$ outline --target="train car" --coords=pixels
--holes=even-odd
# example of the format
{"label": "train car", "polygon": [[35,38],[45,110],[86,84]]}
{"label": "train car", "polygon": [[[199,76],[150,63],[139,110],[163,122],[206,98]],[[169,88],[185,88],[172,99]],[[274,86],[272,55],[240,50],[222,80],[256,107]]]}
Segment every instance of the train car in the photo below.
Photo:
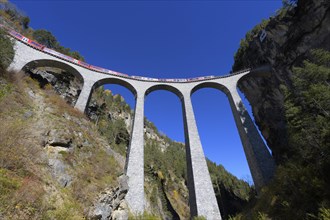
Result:
{"label": "train car", "polygon": [[89,68],[90,66],[91,65],[82,61],[78,60],[78,64],[81,66],[86,67],[84,68]]}
{"label": "train car", "polygon": [[107,74],[112,71],[108,69],[106,69],[104,67],[104,69],[105,72],[103,72]]}
{"label": "train car", "polygon": [[11,36],[17,39],[22,41],[24,36],[13,30],[10,30],[9,33]]}
{"label": "train car", "polygon": [[125,77],[129,77],[129,75],[127,74],[122,73],[118,72],[116,72],[117,74]]}
{"label": "train car", "polygon": [[6,30],[9,34],[15,38],[24,42],[37,49],[42,50],[45,46],[34,41],[24,36],[13,30],[11,30],[5,26],[4,25],[0,25],[0,27]]}
{"label": "train car", "polygon": [[178,79],[178,82],[186,82],[188,80],[186,79]]}
{"label": "train car", "polygon": [[65,55],[61,53],[58,54],[60,54],[60,58],[64,59],[71,62],[74,62],[75,59],[69,56]]}
{"label": "train car", "polygon": [[155,78],[149,78],[149,80],[153,81],[157,81],[157,79]]}
{"label": "train car", "polygon": [[21,40],[26,43],[29,44],[30,44],[31,40],[28,38],[22,35],[23,37]]}
{"label": "train car", "polygon": [[90,66],[89,68],[93,70],[101,72],[105,72],[106,74],[107,70],[106,69],[99,67],[91,65]]}
{"label": "train car", "polygon": [[36,42],[31,40],[29,44],[30,45],[35,48],[40,50],[44,50],[43,49],[45,46]]}
{"label": "train car", "polygon": [[59,58],[61,58],[68,61],[74,62],[74,58],[68,56],[58,52],[54,50],[50,49],[46,47],[44,47],[43,50],[45,52],[55,56]]}
{"label": "train car", "polygon": [[60,52],[59,54],[57,51],[50,49],[46,47],[42,50],[45,52],[55,56],[60,56]]}
{"label": "train car", "polygon": [[137,79],[141,80],[143,78],[139,76],[131,76],[131,78]]}
{"label": "train car", "polygon": [[107,73],[114,75],[120,75],[116,72],[111,70],[107,70]]}

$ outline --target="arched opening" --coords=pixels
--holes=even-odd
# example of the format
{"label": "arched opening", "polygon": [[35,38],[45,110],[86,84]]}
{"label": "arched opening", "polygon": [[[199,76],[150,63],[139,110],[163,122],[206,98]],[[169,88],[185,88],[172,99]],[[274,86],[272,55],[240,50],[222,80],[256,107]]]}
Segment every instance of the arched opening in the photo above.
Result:
{"label": "arched opening", "polygon": [[189,219],[190,215],[189,204],[189,195],[187,187],[186,153],[185,149],[181,99],[182,95],[176,88],[166,85],[157,85],[150,88],[146,91],[145,110],[145,133],[144,137],[145,149],[145,162],[144,166],[145,170],[145,192],[151,204],[153,214],[161,215],[163,219]]}
{"label": "arched opening", "polygon": [[28,63],[21,69],[26,73],[32,78],[38,81],[41,88],[43,88],[47,85],[51,85],[53,89],[71,105],[74,106],[78,98],[82,88],[84,82],[82,77],[78,70],[68,64],[61,62],[53,60],[41,59],[43,60],[35,60]]}
{"label": "arched opening", "polygon": [[95,123],[100,133],[107,139],[109,146],[122,156],[122,165],[124,165],[128,146],[130,142],[133,123],[136,91],[132,85],[122,80],[114,78],[107,78],[102,80],[101,80],[94,84],[86,109],[86,115]]}
{"label": "arched opening", "polygon": [[192,91],[191,97],[194,109],[195,117],[201,141],[205,155],[208,159],[208,166],[217,200],[222,217],[226,219],[229,215],[233,215],[242,209],[247,203],[250,197],[250,193],[253,192],[249,186],[252,182],[251,174],[236,125],[229,101],[226,95],[229,91],[222,85],[215,83],[203,83],[195,87]]}

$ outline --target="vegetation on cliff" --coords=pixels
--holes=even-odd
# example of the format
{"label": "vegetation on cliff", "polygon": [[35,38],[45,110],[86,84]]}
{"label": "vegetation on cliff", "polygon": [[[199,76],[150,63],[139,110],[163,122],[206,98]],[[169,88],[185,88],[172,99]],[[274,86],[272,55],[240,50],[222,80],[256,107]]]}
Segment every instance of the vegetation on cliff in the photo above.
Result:
{"label": "vegetation on cliff", "polygon": [[12,43],[3,30],[0,29],[0,49],[1,47],[0,54],[0,68],[1,70],[5,70],[10,64],[12,61],[14,57],[14,51]]}
{"label": "vegetation on cliff", "polygon": [[330,184],[329,172],[330,168],[330,104],[330,52],[320,49],[310,51],[309,60],[305,60],[302,66],[293,68],[293,74],[292,79],[293,85],[290,90],[283,86],[282,88],[285,95],[285,114],[287,122],[288,135],[289,139],[285,154],[287,161],[279,167],[275,182],[270,192],[278,198],[273,203],[273,216],[281,214],[283,217],[301,219],[310,216],[317,216],[318,210],[322,213],[326,213],[330,219],[330,191],[328,187]]}
{"label": "vegetation on cliff", "polygon": [[[247,58],[244,56],[248,50],[251,50],[250,45],[256,43],[252,41],[261,35],[261,31],[265,29],[269,23],[270,22],[270,18],[266,18],[268,19],[264,19],[258,24],[245,34],[245,36],[240,42],[239,47],[234,55],[234,63],[232,67],[232,71],[234,72],[247,68],[252,67],[254,66],[248,64],[249,60],[244,59]],[[297,4],[298,0],[283,0],[282,3],[283,3],[283,7],[278,10],[274,16],[276,19],[280,19],[284,18],[286,14],[290,13],[292,8],[297,7]],[[265,60],[260,60],[259,64],[257,65],[262,65]]]}
{"label": "vegetation on cliff", "polygon": [[122,168],[108,150],[107,143],[98,133],[96,128],[80,113],[76,111],[48,87],[44,90],[40,89],[37,82],[28,77],[12,73],[6,74],[2,70],[0,80],[0,89],[1,93],[0,102],[0,125],[0,215],[2,219],[73,219],[82,218],[87,215],[86,211],[91,205],[98,193],[108,187],[115,186],[118,175],[122,172]]}
{"label": "vegetation on cliff", "polygon": [[[258,98],[258,106],[252,106],[257,116],[256,120],[265,135],[271,150],[277,154],[275,158],[278,165],[277,172],[273,180],[250,205],[245,211],[234,219],[252,219],[256,218],[269,219],[330,219],[330,192],[328,187],[330,183],[328,173],[330,169],[329,159],[330,153],[330,120],[329,116],[330,112],[330,55],[328,42],[329,36],[327,19],[329,14],[329,2],[325,1],[286,1],[285,7],[272,19],[266,27],[268,38],[264,43],[259,42],[258,31],[263,22],[250,32],[257,34],[249,40],[248,33],[244,44],[238,51],[235,57],[234,69],[251,64],[256,67],[266,60],[273,68],[272,76],[266,79],[251,79],[241,85],[248,98],[261,94]],[[304,22],[305,26],[301,26],[303,20],[302,16],[309,21]],[[315,18],[315,14],[320,14],[320,18]],[[277,132],[281,128],[285,133]],[[252,93],[251,88],[256,89]],[[276,139],[282,142],[272,141]],[[271,108],[270,114],[274,117],[268,115]]]}
{"label": "vegetation on cliff", "polygon": [[318,219],[325,220],[330,219],[330,191],[328,187],[330,183],[330,179],[328,173],[330,169],[330,164],[329,160],[330,154],[330,119],[329,115],[330,109],[330,89],[329,85],[330,77],[330,52],[319,49],[311,51],[309,60],[305,60],[302,66],[293,68],[293,72],[292,81],[293,85],[291,89],[283,85],[281,87],[285,97],[285,114],[287,122],[289,142],[285,152],[283,152],[286,159],[278,168],[276,174],[272,183],[263,190],[258,199],[251,210],[247,210],[247,212],[239,218],[248,219],[261,213],[271,219]]}
{"label": "vegetation on cliff", "polygon": [[261,30],[263,30],[267,25],[269,21],[269,19],[266,19],[261,22],[261,23],[256,25],[254,28],[246,33],[245,38],[241,39],[239,47],[234,56],[234,64],[232,68],[232,70],[233,72],[241,70],[245,68],[248,68],[249,66],[244,65],[243,58],[242,58],[246,51],[249,47],[249,43],[251,42],[253,38],[259,35]]}

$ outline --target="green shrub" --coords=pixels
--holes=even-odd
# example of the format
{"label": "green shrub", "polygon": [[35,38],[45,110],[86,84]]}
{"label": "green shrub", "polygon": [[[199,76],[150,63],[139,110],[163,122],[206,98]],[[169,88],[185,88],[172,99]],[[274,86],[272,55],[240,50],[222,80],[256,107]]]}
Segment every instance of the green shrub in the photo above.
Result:
{"label": "green shrub", "polygon": [[12,61],[14,57],[14,53],[13,44],[4,31],[0,29],[0,69],[4,70],[5,69],[9,66]]}
{"label": "green shrub", "polygon": [[6,96],[6,95],[11,93],[12,89],[12,85],[10,84],[6,84],[4,85],[0,85],[1,86],[0,89],[0,102],[2,98]]}
{"label": "green shrub", "polygon": [[252,212],[256,216],[260,212],[274,219],[329,219],[330,211],[326,208],[330,203],[329,197],[330,193],[329,189],[330,179],[328,174],[330,165],[329,159],[330,155],[330,116],[330,91],[329,87],[330,73],[330,52],[323,50],[312,50],[309,59],[304,61],[302,66],[293,68],[292,81],[292,87],[281,86],[284,98],[284,105],[288,138],[288,144],[285,149],[282,149],[281,156],[285,159],[278,167],[272,183],[261,192]]}
{"label": "green shrub", "polygon": [[262,20],[262,22],[254,27],[252,30],[247,32],[244,39],[241,39],[239,48],[236,52],[234,56],[234,64],[232,68],[234,72],[235,71],[245,68],[249,67],[248,66],[244,66],[245,64],[243,59],[245,54],[249,47],[250,42],[254,39],[253,38],[259,34],[259,32],[267,26],[269,22],[269,19],[265,20]]}
{"label": "green shrub", "polygon": [[156,216],[146,212],[145,212],[142,214],[136,215],[130,214],[128,220],[160,220],[162,219],[158,216]]}
{"label": "green shrub", "polygon": [[330,220],[330,210],[329,208],[321,207],[319,210],[318,219],[321,220]]}
{"label": "green shrub", "polygon": [[192,218],[194,219],[192,220],[205,220],[207,219],[203,216],[197,216]]}

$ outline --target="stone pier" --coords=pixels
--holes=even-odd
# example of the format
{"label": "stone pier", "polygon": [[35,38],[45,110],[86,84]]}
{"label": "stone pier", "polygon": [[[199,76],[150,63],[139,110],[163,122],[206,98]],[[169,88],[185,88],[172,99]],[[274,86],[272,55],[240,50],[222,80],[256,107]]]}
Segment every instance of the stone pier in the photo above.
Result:
{"label": "stone pier", "polygon": [[144,95],[144,91],[137,91],[136,98],[136,103],[134,117],[133,125],[130,144],[127,154],[126,165],[125,169],[126,173],[129,178],[128,182],[129,190],[126,196],[126,199],[130,208],[132,212],[136,214],[143,213],[145,204],[144,197]]}
{"label": "stone pier", "polygon": [[183,108],[183,112],[185,135],[188,178],[189,199],[191,216],[203,216],[209,219],[217,219],[221,220],[221,217],[214,191],[204,154],[200,140],[199,134],[197,128],[189,91],[189,92],[184,94],[182,102]]}
{"label": "stone pier", "polygon": [[270,181],[274,174],[275,170],[275,163],[272,157],[260,135],[244,105],[238,93],[236,88],[232,88],[228,96],[236,125],[237,129],[238,129],[241,140],[251,173],[257,192],[259,192],[262,187]]}

